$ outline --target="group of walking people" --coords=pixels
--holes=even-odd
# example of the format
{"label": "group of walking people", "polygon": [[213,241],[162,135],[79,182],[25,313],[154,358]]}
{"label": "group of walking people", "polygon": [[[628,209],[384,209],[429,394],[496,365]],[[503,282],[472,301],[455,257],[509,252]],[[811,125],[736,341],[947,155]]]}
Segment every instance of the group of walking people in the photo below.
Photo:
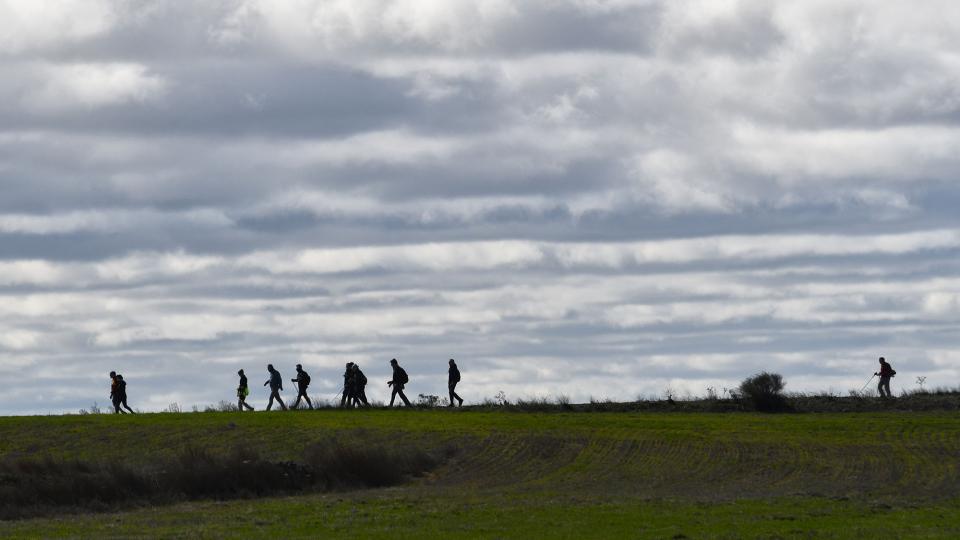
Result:
{"label": "group of walking people", "polygon": [[[343,385],[340,395],[340,406],[346,408],[370,406],[365,391],[368,380],[358,364],[351,362],[347,362],[343,376]],[[408,407],[412,406],[404,391],[409,379],[407,372],[401,367],[396,359],[391,359],[392,377],[388,384],[392,391],[389,407],[393,407],[397,397]],[[266,410],[271,410],[276,400],[283,411],[288,409],[279,393],[283,391],[283,377],[271,363],[267,367],[269,377],[263,386],[270,386],[270,395]],[[298,394],[292,408],[297,409],[303,400],[309,408],[313,410],[313,404],[307,392],[311,381],[310,375],[303,368],[301,364],[296,364],[297,376],[291,380],[297,387]],[[454,391],[461,378],[459,369],[454,359],[450,359],[448,371],[448,390],[450,399],[448,406],[462,406],[464,400]],[[237,390],[238,408],[241,412],[245,410],[251,411],[255,409],[245,401],[250,393],[248,380],[242,368],[237,372],[240,378]]]}
{"label": "group of walking people", "polygon": [[[340,406],[346,408],[370,406],[365,391],[368,380],[357,363],[347,362],[343,376]],[[412,406],[404,391],[409,379],[407,372],[401,367],[396,359],[391,359],[392,379],[386,383],[391,389],[391,397],[389,406],[393,407],[398,396],[407,408]],[[110,371],[111,384],[110,397],[116,414],[134,413],[127,403],[126,382],[120,374]],[[270,395],[266,410],[271,410],[276,401],[283,411],[288,409],[279,393],[283,391],[283,379],[280,373],[272,364],[268,364],[267,369],[269,377],[263,386],[270,386]],[[313,410],[313,404],[307,392],[312,379],[300,363],[295,366],[297,376],[290,381],[297,385],[297,397],[291,408],[297,409],[303,401]],[[448,407],[462,406],[463,400],[455,391],[462,376],[454,359],[448,361],[448,386],[449,398]],[[878,392],[881,397],[891,398],[890,379],[897,373],[884,358],[879,357],[880,370],[874,373],[873,377],[879,377]],[[240,412],[256,410],[245,401],[250,394],[247,376],[242,368],[237,372],[240,378],[237,390],[238,408]]]}

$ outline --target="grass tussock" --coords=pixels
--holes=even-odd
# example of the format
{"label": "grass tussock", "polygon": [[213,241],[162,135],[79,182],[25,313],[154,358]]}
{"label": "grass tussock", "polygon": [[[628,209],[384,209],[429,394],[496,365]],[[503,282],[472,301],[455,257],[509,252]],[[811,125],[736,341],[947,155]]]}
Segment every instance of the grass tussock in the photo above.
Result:
{"label": "grass tussock", "polygon": [[69,511],[104,511],[145,504],[171,503],[186,500],[251,498],[292,493],[382,487],[399,484],[414,476],[422,475],[438,465],[450,452],[435,455],[411,446],[386,447],[332,440],[311,444],[305,449],[302,462],[275,462],[262,459],[254,452],[239,447],[221,456],[201,447],[187,447],[175,458],[151,468],[136,468],[117,463],[86,463],[79,461],[58,461],[49,457],[0,461],[0,519],[7,520],[47,515]]}

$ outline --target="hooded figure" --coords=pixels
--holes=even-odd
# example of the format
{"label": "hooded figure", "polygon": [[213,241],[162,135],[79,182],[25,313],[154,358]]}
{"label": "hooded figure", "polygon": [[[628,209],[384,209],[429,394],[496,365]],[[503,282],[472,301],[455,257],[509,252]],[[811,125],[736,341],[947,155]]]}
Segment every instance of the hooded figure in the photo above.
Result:
{"label": "hooded figure", "polygon": [[272,407],[274,400],[278,402],[283,410],[287,410],[287,407],[280,397],[279,392],[283,390],[282,383],[282,375],[276,370],[272,364],[268,364],[267,369],[270,374],[270,378],[264,383],[264,386],[270,385],[271,393],[266,411],[270,411]]}
{"label": "hooded figure", "polygon": [[367,398],[365,394],[365,387],[368,381],[366,377],[360,369],[358,364],[354,363],[351,368],[352,372],[353,398],[354,405],[359,407],[362,403],[363,406],[369,406]]}
{"label": "hooded figure", "polygon": [[453,407],[455,398],[458,402],[458,406],[462,407],[463,399],[454,391],[461,378],[460,372],[453,358],[449,360],[448,379],[449,401],[448,407]]}

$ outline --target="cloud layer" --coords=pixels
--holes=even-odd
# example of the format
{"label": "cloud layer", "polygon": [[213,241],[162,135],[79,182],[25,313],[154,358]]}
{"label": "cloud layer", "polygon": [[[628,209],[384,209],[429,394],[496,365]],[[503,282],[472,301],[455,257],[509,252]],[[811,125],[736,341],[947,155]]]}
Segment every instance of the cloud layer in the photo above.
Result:
{"label": "cloud layer", "polygon": [[443,393],[446,358],[459,359],[469,402],[492,394],[616,398],[728,387],[760,368],[780,371],[794,390],[856,388],[873,372],[876,356],[887,355],[901,374],[894,386],[913,387],[916,374],[937,386],[959,381],[960,229],[955,215],[960,198],[960,6],[948,1],[906,5],[860,1],[632,1],[227,0],[202,3],[97,0],[44,6],[25,0],[0,0],[0,379],[0,411],[11,414],[68,411],[106,400],[105,373],[115,368],[129,379],[132,404],[147,410],[230,399],[238,367],[258,375],[270,361],[289,377],[296,362],[310,370],[319,396],[336,395],[343,362],[358,361],[370,376],[372,398],[386,397],[387,360],[397,356],[411,373],[413,393]]}

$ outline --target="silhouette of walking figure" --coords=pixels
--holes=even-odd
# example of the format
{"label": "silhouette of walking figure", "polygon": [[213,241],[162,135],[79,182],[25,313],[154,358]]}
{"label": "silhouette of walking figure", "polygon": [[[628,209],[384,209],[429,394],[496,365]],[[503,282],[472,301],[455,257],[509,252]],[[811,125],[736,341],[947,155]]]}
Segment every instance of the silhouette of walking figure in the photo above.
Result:
{"label": "silhouette of walking figure", "polygon": [[253,411],[253,407],[246,403],[246,398],[249,394],[248,380],[242,368],[238,372],[240,379],[237,390],[238,404],[238,411],[243,412],[245,408],[246,410]]}
{"label": "silhouette of walking figure", "polygon": [[311,381],[309,374],[304,371],[301,364],[297,364],[296,367],[297,377],[290,381],[298,384],[298,395],[296,400],[292,407],[293,409],[297,409],[301,401],[301,398],[305,400],[311,410],[313,409],[311,401],[307,394],[307,389]]}
{"label": "silhouette of walking figure", "polygon": [[897,373],[885,359],[884,357],[879,357],[880,371],[876,373],[879,377],[878,391],[881,397],[889,398],[893,395],[890,390],[890,379]]}
{"label": "silhouette of walking figure", "polygon": [[364,406],[369,406],[367,398],[365,394],[365,387],[368,381],[366,377],[360,369],[358,364],[354,363],[351,368],[352,372],[353,398],[354,405],[358,407],[362,404]]}
{"label": "silhouette of walking figure", "polygon": [[392,359],[390,362],[393,370],[393,376],[392,380],[388,382],[388,386],[392,386],[392,391],[390,403],[391,408],[394,404],[395,398],[399,395],[406,407],[411,407],[410,403],[403,391],[404,387],[409,381],[408,375],[404,369],[400,367],[396,359]]}
{"label": "silhouette of walking figure", "polygon": [[270,385],[271,393],[266,411],[270,411],[275,399],[280,405],[283,410],[287,410],[287,407],[284,403],[279,394],[279,392],[283,390],[282,383],[282,377],[272,364],[268,364],[267,369],[270,374],[270,378],[264,383],[264,386]]}
{"label": "silhouette of walking figure", "polygon": [[124,407],[130,414],[135,414],[134,412],[127,403],[126,383],[123,379],[122,375],[117,374],[115,371],[111,371],[109,375],[112,380],[110,398],[115,410],[115,414],[127,414],[123,409]]}
{"label": "silhouette of walking figure", "polygon": [[354,403],[355,391],[354,373],[352,369],[354,364],[351,362],[346,362],[345,369],[343,376],[344,381],[341,396],[341,408],[348,407],[352,407]]}
{"label": "silhouette of walking figure", "polygon": [[463,400],[455,391],[456,386],[460,382],[461,378],[460,372],[453,358],[449,360],[448,379],[449,401],[448,407],[453,407],[455,398],[460,403],[457,405],[462,407]]}

